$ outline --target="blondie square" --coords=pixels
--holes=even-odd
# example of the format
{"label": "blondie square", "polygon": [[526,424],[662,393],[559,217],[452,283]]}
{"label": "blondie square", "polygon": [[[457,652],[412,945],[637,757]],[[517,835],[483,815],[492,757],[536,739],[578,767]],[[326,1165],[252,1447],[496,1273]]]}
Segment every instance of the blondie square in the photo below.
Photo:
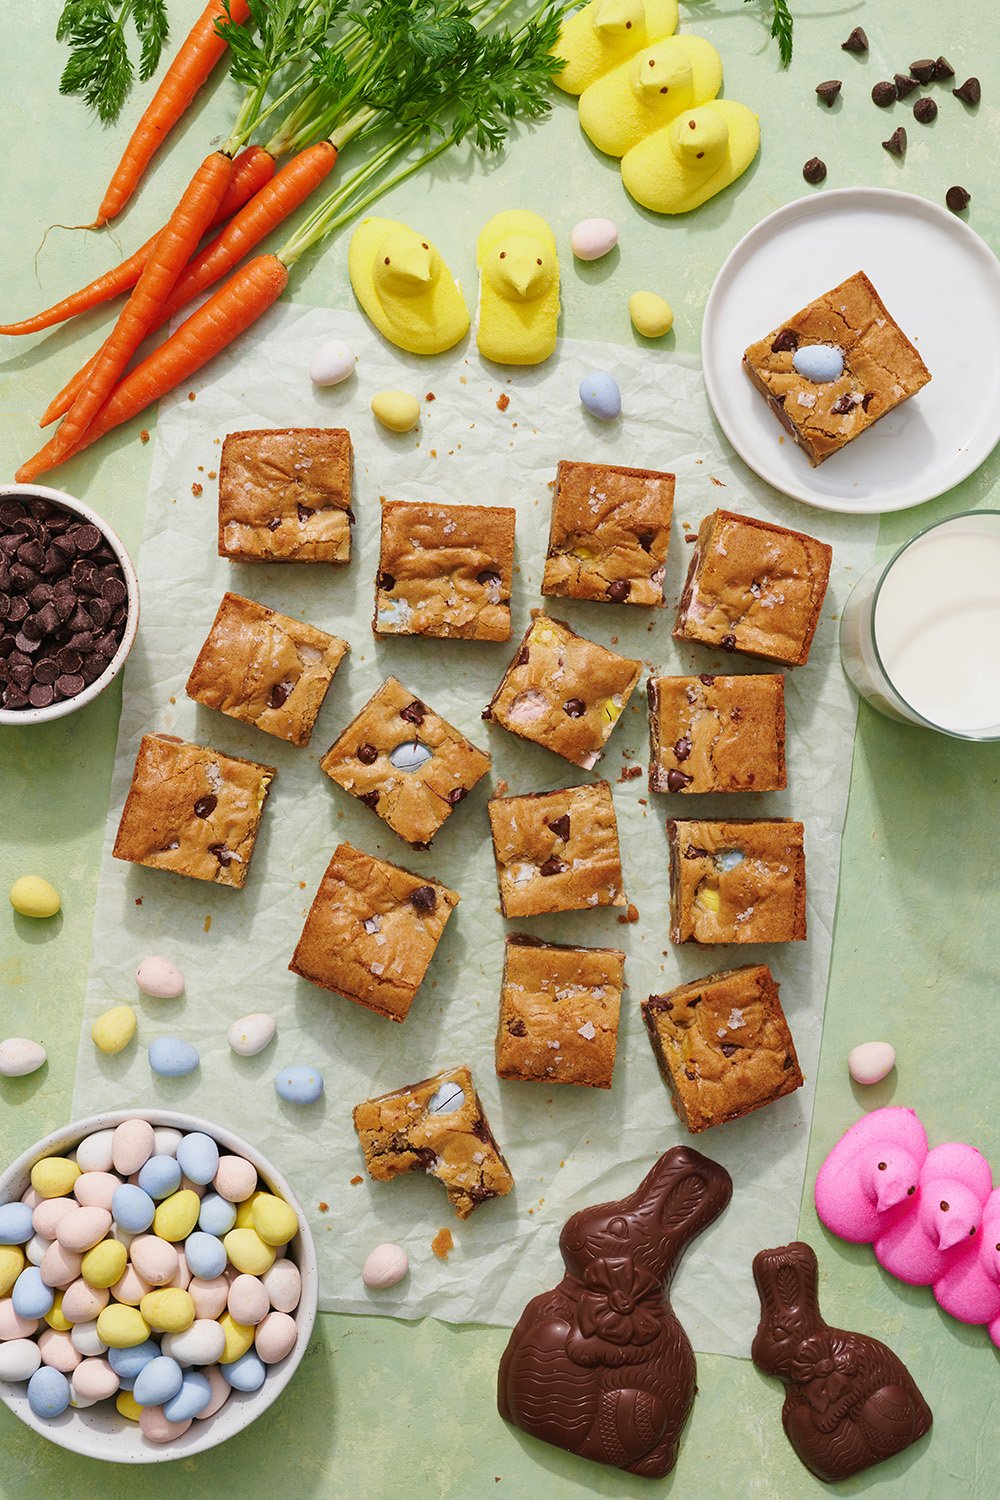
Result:
{"label": "blondie square", "polygon": [[185,687],[190,698],[294,744],[307,745],[329,684],[348,649],[347,642],[236,594],[226,592]]}
{"label": "blondie square", "polygon": [[639,661],[627,659],[573,632],[566,623],[539,613],[534,618],[483,717],[496,722],[518,736],[540,744],[587,770],[593,769],[637,682],[642,668]]}
{"label": "blondie square", "polygon": [[806,663],[829,581],[832,548],[810,536],[757,519],[718,509],[702,521],[679,606],[673,633],[676,640],[697,642],[729,652],[736,651],[793,666]]}
{"label": "blondie square", "polygon": [[458,1066],[424,1080],[359,1104],[352,1113],[370,1177],[386,1182],[404,1173],[421,1171],[440,1179],[459,1218],[466,1219],[480,1203],[509,1193],[515,1182],[494,1138],[467,1066]]}
{"label": "blondie square", "polygon": [[664,566],[669,542],[675,483],[674,474],[610,465],[563,461],[558,464],[547,556],[544,569],[541,594],[649,606],[662,606]]}
{"label": "blondie square", "polygon": [[569,947],[514,934],[506,938],[504,972],[495,1049],[497,1075],[505,1080],[571,1084],[610,1089],[614,1070],[625,954],[618,950]]}
{"label": "blondie square", "polygon": [[786,788],[784,680],[781,674],[720,676],[704,675],[650,678],[647,684],[650,736],[649,789],[655,791],[678,793],[759,792]]}
{"label": "blondie square", "polygon": [[770,943],[806,939],[805,872],[802,823],[786,819],[764,820],[735,819],[726,821],[667,820],[670,859],[671,942],[678,943]]}
{"label": "blondie square", "polygon": [[435,833],[491,766],[491,756],[473,746],[459,731],[439,716],[393,676],[380,687],[319,763],[328,776],[378,814],[399,836],[416,848],[426,848]]}
{"label": "blondie square", "polygon": [[654,1053],[677,1114],[692,1134],[745,1115],[799,1089],[803,1082],[792,1038],[779,998],[778,986],[766,965],[752,965],[716,973],[644,1001],[641,1009]]}
{"label": "blondie square", "polygon": [[398,1022],[403,1022],[426,972],[449,917],[460,898],[453,890],[343,843],[334,852],[307,917],[289,969],[304,978]]}
{"label": "blondie square", "polygon": [[502,913],[509,918],[602,906],[625,906],[625,900],[616,817],[609,783],[603,782],[539,793],[491,799],[488,805]]}
{"label": "blondie square", "polygon": [[380,564],[377,576],[373,630],[378,637],[398,634],[500,641],[509,639],[511,631],[510,605],[516,511],[512,508],[471,505],[447,505],[418,501],[382,501]]}
{"label": "blondie square", "polygon": [[266,797],[276,768],[235,757],[163,733],[143,736],[113,849],[114,858],[237,888],[245,886]]}
{"label": "blondie square", "polygon": [[861,270],[796,313],[786,323],[746,349],[742,367],[783,426],[815,467],[845,446],[926,385],[932,378],[920,355],[892,317],[868,277]]}
{"label": "blondie square", "polygon": [[223,442],[219,472],[218,555],[235,560],[273,562],[346,562],[350,557],[351,495],[351,440],[348,432],[341,429],[286,428],[241,431],[227,435]]}

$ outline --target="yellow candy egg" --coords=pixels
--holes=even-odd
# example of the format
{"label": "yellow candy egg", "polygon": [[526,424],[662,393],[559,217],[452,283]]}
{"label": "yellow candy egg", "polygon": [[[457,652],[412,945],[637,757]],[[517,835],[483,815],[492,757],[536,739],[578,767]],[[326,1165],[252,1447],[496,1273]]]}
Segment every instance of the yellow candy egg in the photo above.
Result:
{"label": "yellow candy egg", "polygon": [[44,1315],[45,1321],[52,1329],[62,1332],[70,1331],[72,1325],[63,1315],[62,1311],[63,1291],[55,1291],[53,1304],[49,1312]]}
{"label": "yellow candy egg", "polygon": [[192,1189],[181,1189],[159,1203],[155,1212],[152,1228],[154,1234],[165,1240],[176,1243],[185,1239],[193,1230],[197,1222],[201,1205],[200,1197]]}
{"label": "yellow candy egg", "polygon": [[407,433],[418,425],[420,418],[420,405],[416,398],[408,393],[397,390],[385,390],[377,393],[371,400],[371,409],[375,417],[383,426],[396,433]]}
{"label": "yellow candy egg", "polygon": [[650,292],[636,292],[630,297],[628,306],[630,318],[635,329],[641,336],[652,339],[662,337],[672,328],[674,317],[671,307],[661,296]]}
{"label": "yellow candy egg", "polygon": [[80,1273],[84,1281],[90,1286],[97,1289],[108,1289],[120,1280],[126,1269],[128,1253],[125,1245],[117,1240],[106,1239],[94,1247],[83,1256],[80,1268]]}
{"label": "yellow candy egg", "polygon": [[116,1409],[123,1418],[138,1423],[141,1417],[142,1409],[136,1402],[131,1391],[121,1390],[116,1397]]}
{"label": "yellow candy egg", "polygon": [[59,912],[61,904],[59,894],[51,884],[42,877],[27,875],[16,880],[10,888],[9,895],[10,904],[19,913],[24,916],[37,919],[45,919],[53,916]]}
{"label": "yellow candy egg", "polygon": [[258,1197],[262,1196],[262,1190],[257,1190],[247,1199],[236,1206],[236,1220],[234,1228],[240,1229],[253,1227],[253,1206]]}
{"label": "yellow candy egg", "polygon": [[139,1304],[139,1311],[151,1328],[158,1332],[179,1333],[189,1328],[195,1319],[195,1305],[188,1292],[179,1288],[164,1288],[151,1291],[143,1296]]}
{"label": "yellow candy egg", "polygon": [[256,1194],[252,1210],[252,1220],[253,1228],[266,1245],[273,1246],[286,1245],[296,1234],[298,1227],[297,1216],[290,1206],[282,1199],[274,1195],[266,1193]]}
{"label": "yellow candy egg", "polygon": [[231,1263],[240,1272],[261,1277],[275,1261],[275,1252],[271,1245],[265,1243],[253,1228],[235,1228],[224,1236],[223,1243]]}
{"label": "yellow candy egg", "polygon": [[109,1348],[130,1348],[144,1342],[149,1336],[150,1330],[149,1325],[138,1309],[112,1303],[99,1314],[97,1321],[97,1335]]}
{"label": "yellow candy egg", "polygon": [[31,1172],[31,1184],[40,1197],[45,1199],[59,1197],[69,1194],[82,1171],[76,1162],[63,1157],[54,1156],[42,1160],[36,1163]]}
{"label": "yellow candy egg", "polygon": [[92,1039],[99,1050],[106,1055],[114,1055],[123,1051],[135,1034],[137,1023],[136,1013],[132,1007],[123,1003],[106,1011],[94,1020],[91,1031]]}
{"label": "yellow candy egg", "polygon": [[0,1246],[0,1298],[8,1296],[11,1292],[14,1284],[25,1265],[25,1257],[20,1247],[16,1246]]}
{"label": "yellow candy egg", "polygon": [[237,1323],[227,1311],[217,1320],[225,1335],[225,1346],[218,1363],[225,1364],[230,1363],[238,1359],[249,1350],[253,1343],[255,1334],[254,1327]]}

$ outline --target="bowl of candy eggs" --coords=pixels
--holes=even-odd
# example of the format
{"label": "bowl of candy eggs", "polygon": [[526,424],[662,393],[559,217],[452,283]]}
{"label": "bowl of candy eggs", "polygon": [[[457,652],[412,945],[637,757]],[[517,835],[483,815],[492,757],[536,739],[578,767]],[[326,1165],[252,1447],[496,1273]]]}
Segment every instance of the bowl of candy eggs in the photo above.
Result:
{"label": "bowl of candy eggs", "polygon": [[275,1401],[300,1364],[315,1322],[318,1280],[314,1243],[301,1206],[283,1176],[251,1144],[226,1128],[175,1112],[154,1109],[109,1112],[73,1122],[37,1143],[0,1175],[0,1399],[32,1429],[68,1450],[105,1461],[139,1464],[187,1457],[215,1446],[244,1429]]}

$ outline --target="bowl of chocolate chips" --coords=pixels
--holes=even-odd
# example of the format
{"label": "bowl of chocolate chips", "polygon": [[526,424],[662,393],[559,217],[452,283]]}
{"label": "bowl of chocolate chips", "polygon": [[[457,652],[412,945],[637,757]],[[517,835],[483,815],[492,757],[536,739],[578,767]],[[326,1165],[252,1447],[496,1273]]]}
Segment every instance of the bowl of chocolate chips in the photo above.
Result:
{"label": "bowl of chocolate chips", "polygon": [[105,689],[122,668],[136,634],[139,610],[138,583],[133,565],[119,537],[89,506],[61,491],[37,485],[0,486],[0,725],[26,725],[55,719],[83,707]]}

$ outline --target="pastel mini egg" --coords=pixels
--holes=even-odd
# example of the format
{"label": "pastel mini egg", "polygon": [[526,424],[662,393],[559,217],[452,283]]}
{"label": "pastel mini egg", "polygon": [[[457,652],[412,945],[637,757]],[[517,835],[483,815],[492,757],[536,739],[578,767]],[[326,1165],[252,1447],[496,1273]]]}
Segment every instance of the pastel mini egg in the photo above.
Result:
{"label": "pastel mini egg", "polygon": [[81,1277],[69,1285],[62,1294],[61,1309],[63,1316],[71,1325],[94,1322],[110,1301],[110,1291],[106,1288],[93,1288]]}
{"label": "pastel mini egg", "polygon": [[155,1154],[139,1169],[137,1185],[154,1200],[159,1201],[176,1191],[180,1185],[182,1174],[180,1167],[174,1155]]}
{"label": "pastel mini egg", "polygon": [[797,373],[814,383],[827,383],[840,379],[844,366],[844,353],[838,346],[818,343],[802,345],[795,350],[792,360],[793,366]]}
{"label": "pastel mini egg", "polygon": [[394,389],[378,391],[371,399],[371,410],[378,422],[391,431],[398,433],[407,433],[418,425],[420,418],[420,405],[417,398],[408,393]]}
{"label": "pastel mini egg", "polygon": [[128,1265],[120,1279],[114,1284],[110,1290],[116,1301],[132,1306],[139,1306],[143,1297],[152,1289],[151,1284],[141,1277],[133,1265]]}
{"label": "pastel mini egg", "polygon": [[254,1350],[250,1350],[234,1361],[222,1365],[223,1376],[234,1389],[245,1392],[253,1392],[260,1388],[266,1377],[266,1366]]}
{"label": "pastel mini egg", "polygon": [[294,1065],[283,1070],[276,1075],[274,1081],[275,1090],[280,1097],[288,1102],[299,1105],[314,1104],[324,1093],[324,1081],[322,1073],[318,1069],[305,1065]]}
{"label": "pastel mini egg", "polygon": [[88,1402],[96,1402],[108,1399],[119,1391],[119,1378],[105,1358],[94,1357],[85,1359],[77,1365],[72,1374],[71,1385],[74,1398],[79,1397]]}
{"label": "pastel mini egg", "polygon": [[147,1362],[136,1376],[133,1391],[134,1400],[141,1406],[159,1406],[172,1398],[180,1390],[184,1374],[176,1361],[166,1356],[160,1355]]}
{"label": "pastel mini egg", "polygon": [[46,1050],[41,1044],[29,1039],[17,1037],[8,1037],[0,1042],[0,1076],[13,1077],[30,1075],[36,1071],[46,1062],[47,1056]]}
{"label": "pastel mini egg", "polygon": [[453,1081],[447,1081],[438,1087],[427,1103],[428,1112],[438,1115],[452,1113],[460,1108],[465,1100],[464,1091],[460,1085]]}
{"label": "pastel mini egg", "polygon": [[69,1381],[63,1373],[50,1366],[42,1366],[29,1378],[27,1396],[30,1410],[38,1419],[49,1420],[58,1417],[69,1407],[71,1396]]}
{"label": "pastel mini egg", "polygon": [[139,1425],[142,1435],[147,1441],[158,1444],[168,1444],[183,1435],[191,1425],[190,1421],[172,1422],[166,1417],[161,1407],[157,1405],[142,1408],[139,1420]]}
{"label": "pastel mini egg", "polygon": [[84,1171],[74,1184],[73,1195],[79,1204],[86,1207],[96,1207],[110,1212],[114,1194],[122,1185],[121,1178],[115,1173],[99,1171]]}
{"label": "pastel mini egg", "polygon": [[228,1299],[228,1310],[237,1323],[249,1326],[257,1326],[271,1311],[270,1297],[262,1281],[257,1277],[241,1273],[230,1283]]}
{"label": "pastel mini egg", "polygon": [[135,1401],[131,1391],[122,1388],[116,1396],[115,1403],[117,1412],[125,1419],[136,1423],[140,1423],[143,1410]]}
{"label": "pastel mini egg", "polygon": [[[183,1249],[178,1254],[178,1265],[175,1274],[171,1279],[168,1286],[186,1291],[192,1278],[192,1274]],[[185,1250],[187,1243],[185,1240]]]}
{"label": "pastel mini egg", "polygon": [[415,772],[425,765],[433,757],[433,751],[418,740],[405,740],[390,752],[389,757],[390,764],[396,769],[408,774]]}
{"label": "pastel mini egg", "polygon": [[14,1284],[11,1295],[11,1301],[14,1313],[25,1319],[42,1319],[51,1308],[54,1302],[54,1292],[51,1286],[43,1280],[41,1268],[28,1265],[20,1274]]}
{"label": "pastel mini egg", "polygon": [[221,1158],[218,1170],[213,1181],[213,1186],[217,1194],[231,1204],[241,1203],[250,1197],[257,1189],[258,1177],[256,1168],[244,1158],[233,1155],[228,1155]]}
{"label": "pastel mini egg", "polygon": [[44,919],[52,917],[59,912],[61,904],[59,894],[47,880],[39,876],[27,875],[19,878],[10,886],[9,897],[11,906],[21,915],[35,919]]}
{"label": "pastel mini egg", "polygon": [[37,1343],[30,1339],[24,1338],[11,1340],[0,1345],[0,1381],[23,1382],[29,1380],[41,1364],[41,1356]]}
{"label": "pastel mini egg", "polygon": [[395,1285],[408,1274],[409,1264],[407,1253],[401,1246],[390,1243],[384,1243],[375,1247],[366,1258],[362,1270],[362,1278],[364,1285],[370,1289],[384,1289]]}
{"label": "pastel mini egg", "polygon": [[34,1230],[43,1238],[50,1241],[55,1240],[58,1225],[62,1218],[79,1206],[78,1201],[74,1198],[61,1197],[57,1198],[44,1199],[32,1210],[32,1222]]}
{"label": "pastel mini egg", "polygon": [[579,387],[579,399],[589,413],[600,420],[609,421],[616,419],[621,414],[621,395],[618,383],[610,373],[602,371],[593,371],[584,376]]}
{"label": "pastel mini egg", "polygon": [[150,1195],[137,1185],[123,1184],[118,1187],[113,1196],[112,1203],[112,1214],[115,1221],[120,1227],[132,1234],[140,1234],[152,1224],[156,1209],[156,1205]]}
{"label": "pastel mini egg", "polygon": [[281,1197],[265,1192],[254,1197],[251,1214],[253,1227],[264,1242],[272,1247],[288,1244],[298,1231],[298,1221],[294,1210]]}
{"label": "pastel mini egg", "polygon": [[154,1146],[156,1155],[172,1157],[176,1155],[176,1149],[183,1137],[182,1132],[171,1127],[154,1127]]}
{"label": "pastel mini egg", "polygon": [[[51,1241],[35,1233],[23,1247],[24,1256],[29,1263],[36,1265],[40,1265],[42,1259],[51,1242]],[[54,1201],[65,1201],[63,1200],[50,1200]]]}
{"label": "pastel mini egg", "polygon": [[176,1333],[165,1333],[161,1342],[162,1352],[177,1360],[183,1366],[214,1364],[224,1353],[226,1342],[225,1331],[215,1319],[197,1318],[187,1329]]}
{"label": "pastel mini egg", "polygon": [[200,1230],[220,1238],[236,1225],[237,1211],[234,1201],[228,1201],[217,1193],[212,1193],[201,1200],[198,1223]]}
{"label": "pastel mini egg", "polygon": [[607,254],[618,244],[618,231],[614,222],[606,218],[590,218],[579,221],[574,227],[571,234],[571,245],[574,256],[578,259],[586,261],[593,261],[601,258]]}
{"label": "pastel mini egg", "polygon": [[160,1238],[174,1243],[184,1240],[193,1229],[197,1222],[200,1209],[200,1199],[195,1191],[182,1188],[168,1198],[164,1199],[156,1206],[153,1224],[153,1233]]}
{"label": "pastel mini egg", "polygon": [[46,1328],[36,1337],[42,1364],[59,1370],[69,1376],[81,1362],[81,1357],[73,1346],[68,1330],[58,1330],[51,1328]]}
{"label": "pastel mini egg", "polygon": [[[7,1298],[25,1266],[26,1258],[24,1250],[18,1246],[12,1246],[0,1245],[0,1298]],[[4,1305],[0,1301],[0,1309]]]}
{"label": "pastel mini egg", "polygon": [[[109,1349],[129,1348],[145,1343],[149,1338],[149,1326],[137,1308],[112,1303],[102,1311],[97,1320],[97,1331],[99,1336]],[[119,1374],[128,1373],[118,1370]]]}
{"label": "pastel mini egg", "polygon": [[161,1286],[169,1282],[178,1270],[178,1251],[173,1244],[153,1234],[136,1237],[129,1249],[129,1257],[135,1270],[150,1286]]}
{"label": "pastel mini egg", "polygon": [[848,1056],[848,1066],[850,1075],[855,1082],[866,1086],[875,1084],[885,1078],[895,1066],[896,1054],[891,1044],[883,1042],[871,1042],[861,1044],[852,1049]]}
{"label": "pastel mini egg", "polygon": [[203,1186],[211,1182],[219,1169],[220,1155],[216,1142],[204,1132],[192,1132],[184,1136],[177,1149],[176,1159],[182,1171],[191,1182]]}
{"label": "pastel mini egg", "polygon": [[81,1262],[80,1273],[85,1281],[94,1288],[109,1288],[119,1281],[125,1271],[129,1253],[125,1246],[115,1239],[107,1238],[84,1255]]}
{"label": "pastel mini egg", "polygon": [[209,1280],[193,1277],[187,1289],[194,1303],[198,1319],[216,1319],[223,1311],[227,1305],[229,1287],[230,1283],[224,1275]]}
{"label": "pastel mini egg", "polygon": [[162,1288],[152,1290],[144,1296],[139,1306],[140,1314],[155,1332],[168,1333],[179,1333],[190,1327],[195,1320],[195,1305],[188,1292],[177,1288]]}
{"label": "pastel mini egg", "polygon": [[115,1129],[112,1150],[113,1164],[116,1171],[126,1177],[138,1172],[154,1151],[154,1131],[148,1121],[138,1117],[134,1117],[121,1122]]}
{"label": "pastel mini egg", "polygon": [[292,1260],[280,1260],[261,1278],[273,1309],[286,1313],[292,1313],[298,1305],[301,1298],[301,1275],[297,1266]]}
{"label": "pastel mini egg", "polygon": [[193,1274],[203,1279],[210,1280],[224,1272],[228,1259],[225,1247],[221,1239],[202,1231],[195,1231],[189,1235],[185,1243],[185,1258]]}
{"label": "pastel mini egg", "polygon": [[27,1338],[37,1331],[40,1314],[36,1317],[26,1317],[18,1313],[14,1308],[12,1299],[6,1295],[0,1302],[0,1343],[13,1339]]}
{"label": "pastel mini egg", "polygon": [[257,1326],[255,1337],[255,1346],[257,1354],[265,1365],[276,1364],[285,1358],[294,1348],[297,1338],[297,1325],[294,1319],[288,1315],[277,1311],[271,1311]]}
{"label": "pastel mini egg", "polygon": [[92,1321],[75,1323],[70,1331],[70,1336],[74,1347],[83,1358],[96,1357],[105,1353],[107,1345],[98,1336],[96,1318]]}
{"label": "pastel mini egg", "polygon": [[225,1336],[224,1352],[219,1356],[219,1364],[226,1365],[242,1357],[252,1347],[255,1331],[254,1327],[238,1323],[228,1311],[219,1316],[218,1322]]}
{"label": "pastel mini egg", "polygon": [[133,1345],[113,1346],[108,1349],[107,1356],[109,1363],[122,1382],[134,1382],[145,1365],[160,1355],[160,1347],[153,1339],[147,1338]]}
{"label": "pastel mini egg", "polygon": [[51,1309],[45,1315],[44,1320],[50,1329],[63,1332],[68,1332],[72,1326],[70,1320],[64,1316],[62,1309],[63,1291],[56,1291]]}
{"label": "pastel mini egg", "polygon": [[53,1156],[40,1160],[31,1169],[31,1184],[43,1199],[61,1197],[70,1193],[80,1173],[80,1169],[76,1162],[64,1157]]}
{"label": "pastel mini egg", "polygon": [[182,1173],[181,1184],[181,1189],[187,1191],[193,1191],[199,1199],[203,1198],[206,1194],[207,1190],[207,1185],[195,1182]]}
{"label": "pastel mini egg", "polygon": [[356,357],[352,349],[346,342],[339,340],[331,340],[321,345],[313,357],[309,369],[309,377],[316,386],[329,387],[343,382],[355,371]]}
{"label": "pastel mini egg", "polygon": [[232,1388],[225,1379],[218,1364],[214,1364],[205,1368],[201,1372],[208,1381],[211,1391],[211,1399],[209,1404],[199,1415],[198,1420],[205,1420],[213,1415],[225,1405],[232,1393]]}
{"label": "pastel mini egg", "polygon": [[177,999],[184,991],[185,985],[182,973],[169,959],[161,956],[150,956],[141,961],[136,971],[136,983],[141,992],[151,998],[164,1000]]}
{"label": "pastel mini egg", "polygon": [[249,1198],[237,1205],[236,1222],[236,1228],[252,1228],[252,1216],[253,1204],[259,1192],[255,1191]]}
{"label": "pastel mini egg", "polygon": [[245,1057],[254,1056],[264,1050],[275,1035],[276,1023],[273,1017],[265,1013],[252,1013],[234,1021],[227,1031],[227,1038],[230,1048],[239,1055]]}
{"label": "pastel mini egg", "polygon": [[176,1395],[164,1403],[163,1408],[164,1417],[174,1423],[188,1422],[198,1415],[209,1405],[211,1398],[211,1388],[207,1378],[197,1371],[184,1371],[181,1388]]}
{"label": "pastel mini egg", "polygon": [[28,1205],[33,1211],[39,1204],[42,1200],[40,1196],[30,1184],[21,1195],[20,1201]]}
{"label": "pastel mini egg", "polygon": [[274,1248],[263,1241],[253,1228],[238,1228],[229,1232],[225,1237],[223,1242],[230,1261],[237,1271],[256,1276],[260,1276],[269,1269],[274,1262],[275,1256]]}
{"label": "pastel mini egg", "polygon": [[148,1060],[151,1070],[159,1076],[177,1078],[187,1076],[198,1068],[200,1059],[197,1049],[189,1042],[181,1038],[168,1036],[155,1039],[148,1048]]}
{"label": "pastel mini egg", "polygon": [[91,1037],[96,1047],[105,1055],[115,1055],[123,1051],[134,1037],[137,1026],[136,1014],[133,1008],[125,1003],[107,1010],[97,1017],[92,1024]]}
{"label": "pastel mini egg", "polygon": [[110,1172],[113,1162],[112,1152],[114,1132],[111,1128],[95,1132],[83,1139],[76,1148],[76,1161],[84,1173],[103,1173]]}
{"label": "pastel mini egg", "polygon": [[57,1227],[56,1237],[59,1244],[65,1249],[82,1255],[101,1241],[111,1227],[112,1215],[106,1209],[94,1206],[80,1206],[62,1218]]}
{"label": "pastel mini egg", "polygon": [[658,294],[640,291],[632,294],[628,304],[629,316],[634,327],[641,336],[652,339],[664,336],[673,327],[674,315],[668,302]]}
{"label": "pastel mini egg", "polygon": [[42,1281],[50,1288],[65,1288],[82,1273],[82,1253],[69,1250],[55,1241],[50,1244],[37,1268]]}
{"label": "pastel mini egg", "polygon": [[11,1245],[25,1245],[34,1235],[33,1212],[31,1208],[20,1202],[0,1204],[0,1244]]}

